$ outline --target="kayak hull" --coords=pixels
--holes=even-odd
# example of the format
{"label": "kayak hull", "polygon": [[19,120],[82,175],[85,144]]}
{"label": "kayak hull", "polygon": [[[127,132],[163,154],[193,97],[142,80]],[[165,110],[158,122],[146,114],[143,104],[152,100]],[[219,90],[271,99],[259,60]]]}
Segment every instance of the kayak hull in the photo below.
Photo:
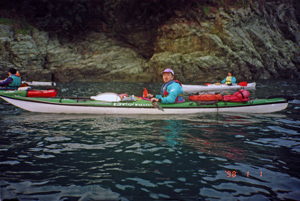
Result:
{"label": "kayak hull", "polygon": [[227,90],[237,90],[241,89],[254,90],[256,87],[256,83],[254,82],[252,83],[248,83],[247,86],[233,85],[219,84],[201,85],[188,85],[184,84],[182,85],[184,93],[188,94],[193,93],[206,92],[210,91],[215,92],[219,92]]}
{"label": "kayak hull", "polygon": [[174,104],[160,104],[159,108],[152,105],[151,102],[143,100],[139,100],[135,102],[107,102],[92,100],[76,100],[72,99],[46,98],[35,98],[11,96],[0,96],[4,100],[18,107],[31,112],[50,113],[80,114],[186,114],[209,113],[221,113],[225,112],[242,113],[269,113],[283,110],[288,106],[288,102],[284,98],[266,99],[260,99],[249,101],[245,103],[232,103],[220,102],[213,104],[201,104],[194,102],[189,102]]}

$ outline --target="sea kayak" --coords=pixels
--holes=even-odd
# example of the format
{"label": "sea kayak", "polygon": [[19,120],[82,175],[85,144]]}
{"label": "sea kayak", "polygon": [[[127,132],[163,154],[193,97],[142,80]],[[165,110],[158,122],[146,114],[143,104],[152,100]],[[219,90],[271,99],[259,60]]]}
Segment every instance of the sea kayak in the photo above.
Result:
{"label": "sea kayak", "polygon": [[157,114],[185,114],[208,113],[228,112],[239,113],[269,113],[284,110],[288,105],[288,101],[284,98],[260,99],[256,99],[245,102],[223,102],[221,101],[209,104],[190,101],[187,101],[183,103],[169,104],[163,104],[157,103],[153,105],[150,101],[145,100],[138,98],[134,101],[130,101],[108,102],[88,99],[54,98],[36,98],[16,96],[1,95],[0,97],[6,101],[18,107],[31,112],[50,113],[83,114]]}
{"label": "sea kayak", "polygon": [[57,91],[56,89],[40,90],[34,90],[28,89],[30,90],[0,90],[0,95],[7,95],[12,96],[17,95],[15,96],[30,97],[55,97],[57,95]]}
{"label": "sea kayak", "polygon": [[184,84],[182,85],[184,93],[189,94],[193,93],[206,92],[210,91],[213,92],[219,92],[227,90],[236,90],[241,89],[254,90],[256,86],[256,83],[254,82],[252,83],[247,83],[246,86],[241,85],[237,84],[231,85],[221,84],[217,84],[199,85],[190,85]]}

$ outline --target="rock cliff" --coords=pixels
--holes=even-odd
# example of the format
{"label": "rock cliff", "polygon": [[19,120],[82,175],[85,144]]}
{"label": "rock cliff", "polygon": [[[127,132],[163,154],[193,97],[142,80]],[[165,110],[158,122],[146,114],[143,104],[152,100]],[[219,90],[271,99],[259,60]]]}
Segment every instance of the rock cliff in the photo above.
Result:
{"label": "rock cliff", "polygon": [[[50,80],[53,74],[56,81],[68,82],[73,81],[119,81],[142,82],[160,81],[160,71],[167,66],[174,69],[178,79],[184,82],[214,82],[223,78],[229,70],[233,72],[239,80],[251,80],[279,78],[300,78],[300,18],[296,11],[300,7],[297,0],[282,1],[278,0],[226,1],[195,1],[191,0],[163,1],[159,0],[147,1],[128,0],[100,1],[94,0],[93,4],[85,5],[85,9],[95,14],[87,21],[82,21],[86,25],[83,29],[78,28],[85,15],[79,15],[75,28],[69,26],[67,31],[58,32],[50,23],[45,26],[40,25],[46,19],[56,19],[55,17],[38,19],[34,10],[29,14],[23,13],[15,14],[20,8],[0,6],[0,57],[0,69],[4,76],[8,67],[16,67],[26,80]],[[32,8],[37,4],[29,4]],[[24,15],[24,19],[19,18]]]}

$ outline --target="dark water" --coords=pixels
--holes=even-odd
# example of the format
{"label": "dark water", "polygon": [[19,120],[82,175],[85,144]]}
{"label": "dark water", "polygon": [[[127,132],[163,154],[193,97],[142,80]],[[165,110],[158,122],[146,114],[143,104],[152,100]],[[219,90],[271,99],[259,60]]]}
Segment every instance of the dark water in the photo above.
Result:
{"label": "dark water", "polygon": [[[161,116],[141,115],[137,116],[89,115],[71,115],[41,114],[26,112],[0,101],[1,116],[0,121],[0,200],[13,199],[28,201],[83,201],[106,200],[132,200],[136,201],[153,200],[300,200],[300,92],[299,81],[263,81],[258,83],[257,89],[252,95],[260,98],[279,94],[296,96],[286,110],[270,114],[202,114],[190,116]],[[123,83],[87,83],[85,84],[70,84],[58,85],[61,89],[60,95],[67,96],[74,94],[81,96],[90,96],[100,92],[112,91],[120,93],[139,94],[142,88],[156,89],[158,85]]]}

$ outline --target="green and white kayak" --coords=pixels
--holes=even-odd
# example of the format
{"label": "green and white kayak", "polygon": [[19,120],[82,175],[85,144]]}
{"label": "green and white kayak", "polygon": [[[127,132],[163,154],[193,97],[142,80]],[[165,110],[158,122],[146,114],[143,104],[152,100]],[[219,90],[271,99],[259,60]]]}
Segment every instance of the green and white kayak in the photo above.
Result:
{"label": "green and white kayak", "polygon": [[10,103],[18,107],[31,112],[50,113],[83,114],[157,114],[188,114],[222,112],[245,113],[269,113],[284,110],[288,105],[288,101],[284,98],[260,99],[256,99],[246,102],[235,103],[233,102],[217,102],[210,104],[204,104],[197,102],[188,101],[183,103],[169,104],[163,104],[157,103],[153,105],[150,101],[137,98],[137,101],[128,101],[108,102],[90,99],[52,98],[38,98],[2,95],[1,98]]}

